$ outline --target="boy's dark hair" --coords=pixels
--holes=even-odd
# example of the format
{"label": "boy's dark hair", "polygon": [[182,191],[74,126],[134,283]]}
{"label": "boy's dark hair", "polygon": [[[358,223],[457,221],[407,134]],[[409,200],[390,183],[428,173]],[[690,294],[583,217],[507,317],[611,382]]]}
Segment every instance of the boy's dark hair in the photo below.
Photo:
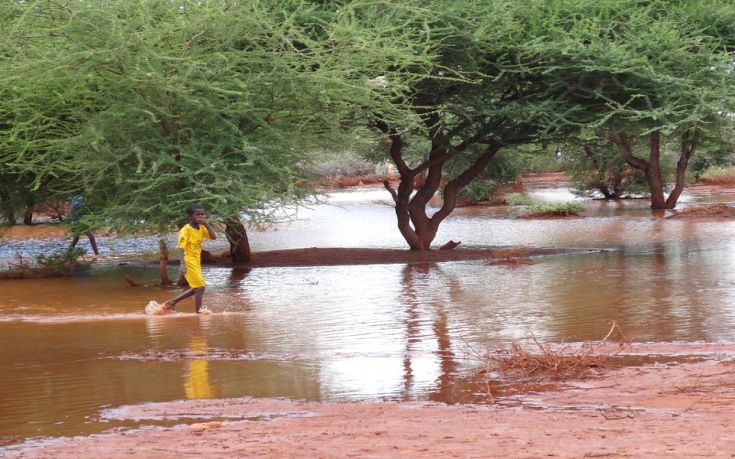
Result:
{"label": "boy's dark hair", "polygon": [[186,208],[186,212],[189,216],[193,215],[196,210],[204,210],[203,206],[199,204],[191,204]]}

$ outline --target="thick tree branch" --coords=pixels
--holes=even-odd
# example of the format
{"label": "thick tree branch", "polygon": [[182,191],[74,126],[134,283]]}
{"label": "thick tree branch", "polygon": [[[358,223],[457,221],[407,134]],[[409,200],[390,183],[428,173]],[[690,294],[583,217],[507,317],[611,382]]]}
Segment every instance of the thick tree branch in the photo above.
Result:
{"label": "thick tree branch", "polygon": [[431,221],[433,225],[438,225],[442,221],[454,210],[458,194],[461,189],[468,184],[482,172],[503,145],[497,141],[490,144],[478,159],[472,165],[456,178],[447,183],[444,189],[444,201],[442,207],[432,216]]}
{"label": "thick tree branch", "polygon": [[383,183],[384,186],[391,195],[395,203],[398,203],[398,197],[396,191],[390,184],[388,180],[384,180]]}
{"label": "thick tree branch", "polygon": [[621,152],[623,157],[626,162],[635,168],[640,170],[647,174],[648,174],[649,165],[648,161],[642,159],[634,156],[630,142],[626,135],[618,131],[612,133],[611,139]]}
{"label": "thick tree branch", "polygon": [[409,168],[402,156],[403,140],[401,136],[397,134],[395,128],[390,128],[384,120],[378,118],[375,123],[377,128],[388,136],[390,157],[397,168],[399,173],[403,177],[413,177],[417,174]]}
{"label": "thick tree branch", "polygon": [[684,132],[681,137],[681,147],[679,160],[677,162],[676,177],[674,188],[667,198],[666,203],[666,207],[670,209],[675,207],[683,190],[684,186],[686,170],[689,162],[695,151],[699,136],[699,132],[695,130],[693,134],[688,131]]}

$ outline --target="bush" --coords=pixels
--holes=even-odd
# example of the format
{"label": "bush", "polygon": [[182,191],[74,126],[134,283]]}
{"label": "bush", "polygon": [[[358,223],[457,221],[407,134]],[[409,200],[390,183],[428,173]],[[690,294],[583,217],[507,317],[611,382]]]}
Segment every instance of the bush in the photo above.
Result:
{"label": "bush", "polygon": [[497,188],[497,184],[479,180],[474,180],[460,190],[459,195],[468,198],[474,202],[481,202],[486,200]]}
{"label": "bush", "polygon": [[505,202],[510,206],[527,206],[533,204],[532,198],[526,193],[509,193],[505,195]]}
{"label": "bush", "polygon": [[727,167],[723,166],[710,166],[701,173],[699,178],[702,183],[716,185],[731,185],[735,184],[735,166],[731,166]]}
{"label": "bush", "polygon": [[528,216],[566,216],[577,215],[584,211],[584,205],[579,202],[569,201],[571,202],[543,203],[535,204],[528,207]]}

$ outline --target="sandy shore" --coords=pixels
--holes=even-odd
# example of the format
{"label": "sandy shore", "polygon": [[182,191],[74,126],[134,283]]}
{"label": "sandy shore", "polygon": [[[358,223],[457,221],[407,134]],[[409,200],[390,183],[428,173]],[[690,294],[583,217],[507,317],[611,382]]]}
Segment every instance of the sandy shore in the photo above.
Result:
{"label": "sandy shore", "polygon": [[[515,395],[488,405],[450,405],[410,402],[324,403],[252,398],[182,401],[128,406],[108,412],[107,418],[154,423],[172,419],[174,426],[150,426],[90,436],[55,440],[44,444],[26,444],[0,449],[0,455],[25,458],[58,457],[143,457],[458,457],[733,457],[735,450],[735,344],[684,344],[634,344],[625,352],[632,355],[680,357],[679,363],[651,364],[604,371],[592,378],[564,383],[554,391]],[[684,359],[695,355],[702,360]]]}

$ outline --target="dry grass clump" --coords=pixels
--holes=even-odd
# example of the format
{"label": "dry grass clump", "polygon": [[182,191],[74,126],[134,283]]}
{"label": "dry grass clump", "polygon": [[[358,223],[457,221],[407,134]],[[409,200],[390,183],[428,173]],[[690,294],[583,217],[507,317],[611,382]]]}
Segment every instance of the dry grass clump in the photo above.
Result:
{"label": "dry grass clump", "polygon": [[[599,369],[612,367],[611,359],[616,356],[629,341],[618,327],[617,323],[613,322],[610,331],[604,339],[597,343],[584,343],[580,346],[555,346],[540,343],[532,333],[533,340],[537,348],[536,352],[524,349],[519,343],[513,343],[509,349],[504,349],[488,352],[484,357],[486,367],[483,373],[487,379],[489,375],[496,374],[504,379],[530,381],[579,379],[596,373]],[[605,343],[615,331],[619,337],[619,346],[611,347]]]}

